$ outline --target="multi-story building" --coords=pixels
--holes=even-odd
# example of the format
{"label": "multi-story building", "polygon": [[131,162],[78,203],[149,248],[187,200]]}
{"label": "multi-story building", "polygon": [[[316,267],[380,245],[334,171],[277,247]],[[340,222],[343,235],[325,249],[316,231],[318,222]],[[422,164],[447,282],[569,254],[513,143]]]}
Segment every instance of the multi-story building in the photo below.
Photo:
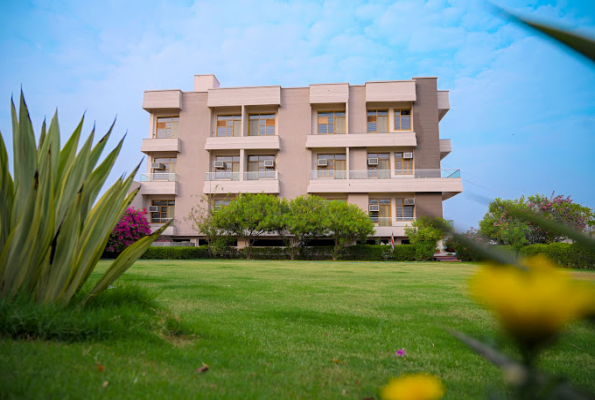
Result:
{"label": "multi-story building", "polygon": [[139,195],[133,204],[136,208],[147,208],[153,227],[173,218],[176,222],[164,232],[176,241],[189,240],[196,241],[201,237],[183,220],[202,195],[214,196],[215,204],[221,204],[237,193],[264,193],[289,198],[310,194],[356,204],[368,213],[376,225],[376,238],[388,238],[392,233],[398,243],[406,239],[403,228],[420,216],[443,216],[443,201],[463,191],[459,170],[441,169],[441,160],[451,152],[450,139],[440,139],[439,122],[449,110],[449,92],[437,89],[437,77],[423,77],[399,81],[367,82],[363,85],[351,85],[347,83],[312,84],[308,87],[285,88],[273,86],[222,88],[214,75],[194,75],[194,92],[175,90],[145,91],[143,107],[149,114],[149,137],[143,140],[141,151],[148,156],[146,172],[141,174]]}

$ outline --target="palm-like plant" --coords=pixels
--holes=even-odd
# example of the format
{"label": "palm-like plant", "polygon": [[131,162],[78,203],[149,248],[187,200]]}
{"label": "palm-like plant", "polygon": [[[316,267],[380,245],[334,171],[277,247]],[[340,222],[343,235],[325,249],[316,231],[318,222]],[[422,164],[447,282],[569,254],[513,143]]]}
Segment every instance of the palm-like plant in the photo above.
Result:
{"label": "palm-like plant", "polygon": [[[69,303],[82,287],[93,271],[102,254],[112,230],[138,192],[127,193],[140,164],[128,178],[122,176],[97,200],[98,195],[110,172],[121,149],[124,139],[96,166],[114,126],[93,147],[94,129],[77,153],[84,117],[62,149],[56,112],[48,129],[44,120],[37,146],[31,121],[22,92],[18,115],[11,100],[13,139],[13,177],[9,169],[8,156],[3,137],[0,132],[0,298],[12,298],[25,292],[37,303]],[[128,247],[112,264],[83,300],[83,303],[102,292],[133,264],[169,224],[165,224],[161,229]]]}

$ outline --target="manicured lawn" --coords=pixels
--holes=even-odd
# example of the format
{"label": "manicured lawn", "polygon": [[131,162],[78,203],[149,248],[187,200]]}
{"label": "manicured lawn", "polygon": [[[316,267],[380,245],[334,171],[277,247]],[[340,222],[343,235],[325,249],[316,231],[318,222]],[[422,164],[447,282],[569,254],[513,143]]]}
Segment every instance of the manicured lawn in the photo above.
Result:
{"label": "manicured lawn", "polygon": [[[158,292],[157,303],[181,317],[184,333],[176,336],[155,334],[153,338],[122,335],[103,340],[68,343],[53,341],[0,339],[0,398],[227,398],[231,399],[340,398],[359,399],[378,396],[378,389],[392,377],[402,373],[423,371],[438,375],[447,385],[447,399],[483,398],[488,393],[505,388],[500,372],[448,334],[444,327],[451,327],[490,341],[509,352],[514,347],[498,334],[496,325],[489,315],[466,296],[466,280],[477,267],[471,264],[330,262],[206,261],[139,261],[115,286],[130,281]],[[569,377],[577,385],[595,393],[595,337],[593,328],[581,323],[569,329],[558,343],[544,354],[540,367]],[[211,368],[205,374],[195,372],[204,362]],[[393,354],[402,347],[408,355],[397,359]],[[594,273],[578,273],[579,277],[594,280]],[[99,269],[104,270],[108,264],[102,262]]]}

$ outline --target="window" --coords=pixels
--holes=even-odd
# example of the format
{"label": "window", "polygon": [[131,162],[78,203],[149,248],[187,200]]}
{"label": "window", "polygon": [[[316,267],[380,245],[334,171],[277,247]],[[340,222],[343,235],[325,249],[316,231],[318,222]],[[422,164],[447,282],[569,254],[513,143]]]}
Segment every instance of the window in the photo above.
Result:
{"label": "window", "polygon": [[254,136],[275,135],[275,114],[249,114],[249,136]]}
{"label": "window", "polygon": [[[340,179],[346,179],[346,154],[319,154],[317,157],[317,177],[326,177]],[[326,160],[326,166],[320,165],[322,160]]]}
{"label": "window", "polygon": [[345,111],[338,111],[336,112],[318,112],[317,129],[318,134],[345,134]]}
{"label": "window", "polygon": [[402,221],[413,220],[414,216],[414,206],[412,205],[404,205],[404,199],[400,198],[396,198],[396,202],[397,220]]}
{"label": "window", "polygon": [[276,156],[270,155],[249,155],[248,158],[248,170],[247,179],[251,180],[255,180],[267,178],[275,178],[275,167],[265,167],[265,161],[274,161]]}
{"label": "window", "polygon": [[394,130],[411,130],[411,109],[394,109]]}
{"label": "window", "polygon": [[369,199],[369,206],[377,206],[379,211],[369,211],[370,219],[379,226],[392,226],[391,213],[391,199]]}
{"label": "window", "polygon": [[157,207],[159,211],[151,211],[151,223],[163,224],[174,218],[175,200],[152,200],[152,206]]}
{"label": "window", "polygon": [[217,115],[217,129],[216,136],[221,137],[242,136],[241,129],[241,115]]}
{"label": "window", "polygon": [[179,118],[180,117],[176,116],[174,117],[158,117],[156,127],[155,138],[178,138]]}
{"label": "window", "polygon": [[367,129],[368,133],[388,133],[388,110],[369,110],[367,113]]}
{"label": "window", "polygon": [[154,180],[167,180],[174,181],[172,174],[176,172],[176,168],[177,158],[174,157],[168,158],[159,157],[161,158],[153,157],[153,163],[160,163],[162,168],[152,168],[153,177],[151,178]]}
{"label": "window", "polygon": [[[240,156],[215,156],[213,159],[213,163],[212,167],[215,175],[215,180],[239,180],[240,164]],[[223,162],[223,168],[216,168],[216,163],[220,163]]]}
{"label": "window", "polygon": [[231,201],[229,200],[215,200],[214,205],[214,209],[217,210],[229,205]]}
{"label": "window", "polygon": [[[368,178],[377,178],[386,179],[390,178],[390,153],[368,153]],[[370,159],[378,163],[371,165]]]}
{"label": "window", "polygon": [[409,175],[413,174],[413,158],[404,158],[405,153],[401,152],[395,152],[395,173],[399,175]]}

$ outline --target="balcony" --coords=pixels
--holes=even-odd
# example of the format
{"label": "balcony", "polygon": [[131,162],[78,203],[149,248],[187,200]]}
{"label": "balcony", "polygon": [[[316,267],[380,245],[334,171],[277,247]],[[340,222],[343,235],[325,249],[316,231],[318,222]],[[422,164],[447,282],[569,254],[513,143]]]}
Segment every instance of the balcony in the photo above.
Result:
{"label": "balcony", "polygon": [[411,132],[368,133],[332,134],[315,134],[307,136],[306,148],[352,147],[413,147],[417,146],[416,133],[411,131]]}
{"label": "balcony", "polygon": [[223,172],[209,172],[205,173],[205,180],[203,188],[203,193],[208,194],[243,193],[257,193],[278,194],[280,190],[279,179],[279,173],[276,171],[265,171],[243,172],[245,173],[221,171]]}
{"label": "balcony", "polygon": [[440,139],[439,143],[440,149],[440,158],[441,160],[451,153],[452,149],[451,144],[451,140],[449,139]]}
{"label": "balcony", "polygon": [[405,227],[411,226],[411,224],[416,218],[398,217],[371,217],[371,219],[375,225],[375,236],[379,236],[388,237],[392,234],[396,237],[401,237],[406,236],[405,231]]}
{"label": "balcony", "polygon": [[371,193],[394,192],[442,192],[444,200],[462,192],[462,183],[459,169],[417,169],[413,171],[399,173],[389,170],[368,170],[334,171],[316,170],[311,172],[310,181],[307,189],[308,193]]}
{"label": "balcony", "polygon": [[141,152],[147,154],[151,154],[157,152],[180,152],[180,140],[177,138],[152,138],[148,139],[143,139],[141,147]]}
{"label": "balcony", "polygon": [[156,110],[180,110],[182,107],[182,92],[179,90],[157,90],[155,91],[144,91],[143,106],[142,104],[143,109],[149,112],[152,112]]}
{"label": "balcony", "polygon": [[396,81],[374,82],[366,82],[365,86],[366,90],[366,102],[412,102],[417,100],[416,95],[416,83],[412,80],[407,81]]}
{"label": "balcony", "polygon": [[177,195],[177,174],[173,173],[155,173],[151,174],[143,173],[140,176],[141,188],[140,193],[143,195]]}
{"label": "balcony", "polygon": [[176,231],[175,222],[175,219],[171,218],[155,218],[157,219],[152,218],[149,225],[150,225],[151,233],[152,233],[161,228],[163,225],[171,220],[173,220],[174,222],[167,227],[162,234],[162,236],[168,236],[175,235]]}
{"label": "balcony", "polygon": [[250,149],[280,150],[280,140],[279,136],[241,136],[239,137],[208,137],[206,141],[205,150],[229,150]]}

